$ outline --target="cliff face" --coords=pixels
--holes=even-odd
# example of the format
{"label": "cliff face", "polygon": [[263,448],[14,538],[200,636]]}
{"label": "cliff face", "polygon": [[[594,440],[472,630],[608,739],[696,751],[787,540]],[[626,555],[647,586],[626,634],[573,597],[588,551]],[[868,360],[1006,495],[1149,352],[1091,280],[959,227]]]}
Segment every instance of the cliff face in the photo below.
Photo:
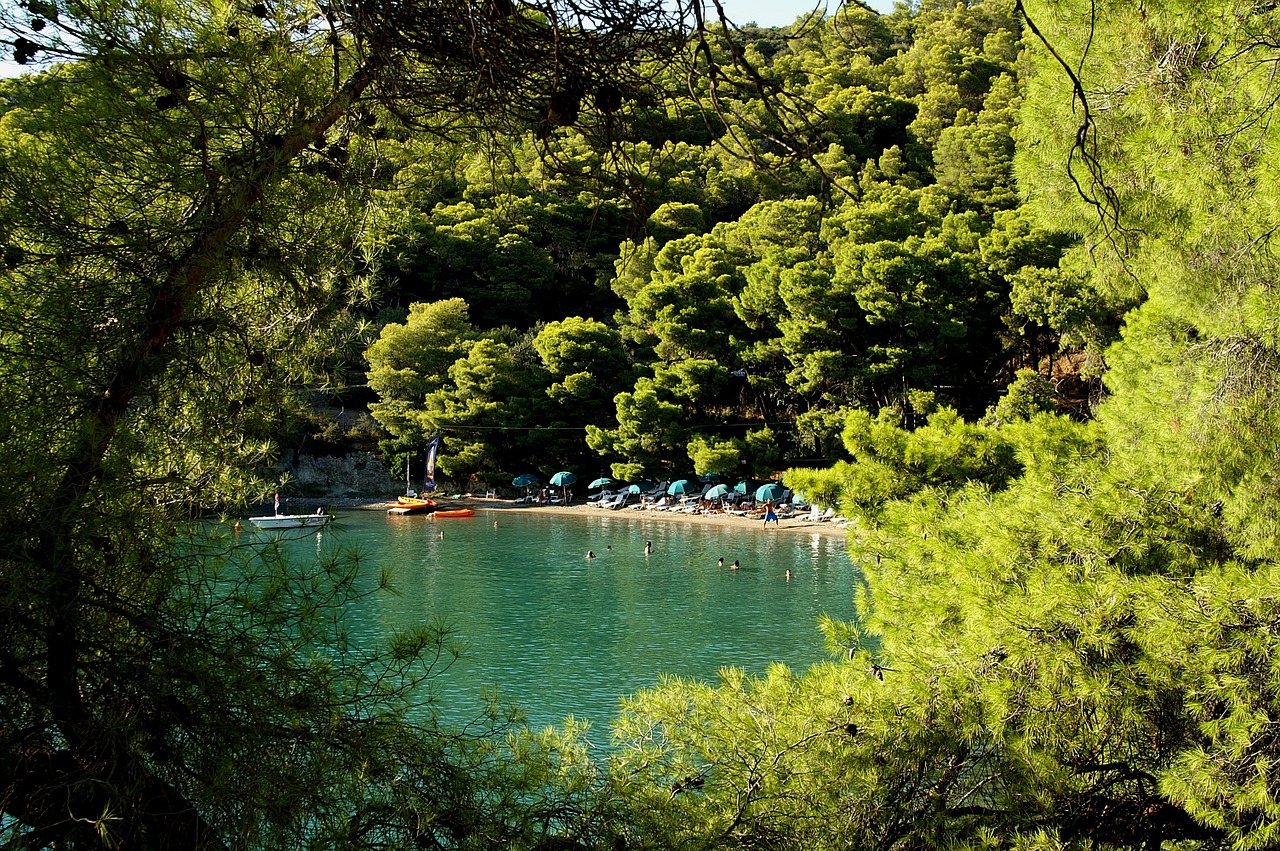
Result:
{"label": "cliff face", "polygon": [[404,482],[393,477],[382,460],[368,452],[352,452],[344,455],[315,456],[296,453],[283,459],[278,469],[279,474],[287,474],[290,480],[289,490],[295,495],[305,497],[358,497],[385,498],[403,492]]}

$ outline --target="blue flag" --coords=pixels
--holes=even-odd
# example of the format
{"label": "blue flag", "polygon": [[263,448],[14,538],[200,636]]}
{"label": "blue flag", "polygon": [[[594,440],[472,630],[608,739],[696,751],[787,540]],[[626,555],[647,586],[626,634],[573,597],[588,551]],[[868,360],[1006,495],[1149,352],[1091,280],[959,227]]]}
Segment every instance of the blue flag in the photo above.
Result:
{"label": "blue flag", "polygon": [[427,445],[427,453],[425,466],[424,487],[424,491],[431,492],[435,490],[435,472],[436,458],[440,443],[440,435],[432,437]]}

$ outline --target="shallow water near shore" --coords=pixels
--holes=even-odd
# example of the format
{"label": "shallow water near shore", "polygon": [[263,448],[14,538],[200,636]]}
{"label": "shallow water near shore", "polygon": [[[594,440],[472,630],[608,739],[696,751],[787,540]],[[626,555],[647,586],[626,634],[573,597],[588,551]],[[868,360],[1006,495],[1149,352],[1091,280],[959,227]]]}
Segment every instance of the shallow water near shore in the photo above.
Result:
{"label": "shallow water near shore", "polygon": [[678,524],[640,517],[546,515],[480,509],[473,518],[435,519],[422,516],[388,516],[380,511],[340,511],[334,524],[316,535],[297,535],[289,544],[301,558],[338,547],[358,550],[371,588],[381,567],[388,570],[398,593],[366,598],[350,613],[354,639],[371,644],[399,628],[444,620],[465,644],[467,653],[432,683],[436,701],[445,721],[462,722],[475,715],[487,690],[521,707],[534,727],[559,723],[570,715],[591,722],[594,740],[603,742],[621,697],[656,683],[661,673],[714,681],[720,668],[729,665],[760,674],[775,660],[800,669],[826,658],[816,621],[822,612],[844,620],[853,617],[852,598],[861,579],[841,539],[817,534]]}

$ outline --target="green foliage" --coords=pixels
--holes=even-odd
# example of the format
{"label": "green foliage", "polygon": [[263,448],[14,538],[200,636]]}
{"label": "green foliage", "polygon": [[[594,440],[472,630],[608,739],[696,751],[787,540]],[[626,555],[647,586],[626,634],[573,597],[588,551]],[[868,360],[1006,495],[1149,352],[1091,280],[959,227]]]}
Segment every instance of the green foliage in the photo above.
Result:
{"label": "green foliage", "polygon": [[700,475],[738,470],[744,446],[741,441],[717,441],[696,435],[689,443],[688,454],[693,463],[694,472]]}
{"label": "green foliage", "polygon": [[[1114,331],[1114,315],[1089,302],[1086,279],[1063,275],[1060,297],[1079,301],[1089,313],[1037,310],[1033,276],[1052,274],[1072,238],[1040,228],[1016,208],[1012,179],[1013,135],[1022,94],[1016,58],[1020,30],[1009,3],[992,1],[947,7],[928,5],[887,18],[854,8],[809,23],[786,38],[760,30],[733,37],[758,74],[792,99],[785,115],[742,88],[718,87],[715,147],[692,101],[634,113],[627,138],[607,149],[590,136],[565,131],[547,139],[553,156],[541,158],[529,138],[515,140],[507,158],[475,156],[455,179],[455,196],[424,206],[395,241],[386,279],[406,301],[465,296],[480,329],[581,317],[614,322],[637,369],[632,381],[650,377],[689,406],[682,434],[703,433],[723,422],[791,420],[802,414],[901,405],[915,393],[931,393],[970,416],[989,408],[1016,367],[1057,353],[1058,345],[1100,347]],[[687,360],[713,361],[744,384],[696,387],[666,371]],[[782,163],[778,139],[791,119],[807,124],[812,161]],[[558,383],[579,398],[594,391],[596,411],[623,387],[574,375]],[[806,451],[790,429],[780,432],[783,458]],[[723,43],[709,43],[702,60],[728,57]],[[682,88],[689,82],[655,68],[657,78]],[[713,102],[704,80],[694,76],[696,97]],[[673,443],[658,454],[677,458],[686,447]],[[596,437],[593,446],[633,446]],[[613,426],[593,419],[598,433]]]}
{"label": "green foliage", "polygon": [[[588,99],[534,85],[563,79],[559,61],[514,77],[488,54],[401,57],[377,8],[360,7],[361,51],[348,54],[304,8],[134,4],[129,11],[26,3],[22,28],[72,26],[85,61],[5,84],[0,126],[0,343],[0,431],[8,480],[1,517],[0,835],[7,846],[346,846],[736,848],[1273,848],[1280,826],[1276,562],[1280,509],[1280,338],[1277,300],[1273,10],[1256,2],[1026,3],[1054,52],[1022,36],[1011,2],[929,2],[880,17],[853,6],[788,35],[753,30],[730,36],[785,101],[761,101],[737,71],[716,78],[720,115],[704,121],[710,77],[655,63],[645,74],[694,89],[694,99],[600,110],[604,136],[549,127]],[[354,556],[306,567],[177,522],[211,503],[240,504],[270,485],[254,476],[320,365],[368,333],[352,313],[375,266],[387,291],[372,311],[411,304],[366,350],[376,415],[402,452],[443,431],[446,471],[497,470],[535,456],[566,467],[600,452],[620,479],[685,469],[771,473],[802,449],[845,458],[827,469],[787,470],[787,485],[847,514],[852,555],[863,570],[857,622],[819,624],[833,659],[801,674],[776,665],[759,678],[726,668],[716,684],[669,679],[626,702],[609,766],[593,765],[577,730],[492,736],[509,719],[491,712],[478,739],[409,724],[410,694],[452,650],[437,627],[402,635],[373,660],[350,653],[341,607],[359,591]],[[1086,349],[1111,393],[1087,423],[1058,416],[1044,364],[1064,349]],[[505,158],[407,136],[391,117],[421,110],[435,121],[508,119],[513,141]],[[430,154],[397,181],[414,212],[391,216],[384,153],[402,164]],[[518,28],[460,30],[542,43],[552,18],[517,17]],[[431,8],[431,36],[486,19],[465,6]],[[363,224],[396,221],[382,255]],[[780,133],[789,117],[812,126],[802,140]],[[394,109],[358,101],[369,86]],[[729,55],[717,40],[698,61]],[[787,161],[791,142],[815,153]]]}
{"label": "green foliage", "polygon": [[412,305],[406,324],[390,323],[383,328],[378,339],[364,354],[371,367],[368,378],[370,387],[379,394],[380,401],[370,406],[371,413],[399,443],[407,445],[425,445],[426,440],[438,433],[442,423],[423,407],[429,395],[438,393],[446,386],[449,370],[458,359],[465,356],[479,335],[470,322],[467,304],[459,298],[436,303]]}
{"label": "green foliage", "polygon": [[1002,398],[989,411],[983,422],[994,425],[1000,425],[1019,420],[1029,420],[1038,414],[1054,411],[1054,393],[1050,384],[1033,370],[1024,369],[1018,371],[1014,381],[1010,384]]}
{"label": "green foliage", "polygon": [[743,439],[746,447],[745,454],[748,466],[748,471],[754,478],[771,478],[781,466],[784,455],[779,436],[775,431],[767,427],[747,431]]}
{"label": "green foliage", "polygon": [[594,406],[601,400],[611,398],[611,388],[619,389],[629,383],[629,364],[618,333],[601,322],[571,316],[563,321],[548,323],[533,340],[533,345],[546,369],[556,381],[547,388],[547,394],[554,400],[563,404]]}
{"label": "green foliage", "polygon": [[660,244],[685,236],[700,234],[706,229],[703,211],[698,205],[689,203],[667,202],[661,206],[649,217],[648,228],[654,239]]}
{"label": "green foliage", "polygon": [[634,390],[621,392],[615,398],[618,428],[608,430],[595,426],[587,426],[587,442],[590,447],[601,454],[621,457],[627,461],[613,466],[613,477],[622,479],[637,478],[629,465],[639,465],[641,470],[661,469],[664,463],[671,464],[666,448],[673,445],[683,446],[687,441],[682,407],[669,399],[671,394],[665,392],[650,378],[641,378],[637,382]]}

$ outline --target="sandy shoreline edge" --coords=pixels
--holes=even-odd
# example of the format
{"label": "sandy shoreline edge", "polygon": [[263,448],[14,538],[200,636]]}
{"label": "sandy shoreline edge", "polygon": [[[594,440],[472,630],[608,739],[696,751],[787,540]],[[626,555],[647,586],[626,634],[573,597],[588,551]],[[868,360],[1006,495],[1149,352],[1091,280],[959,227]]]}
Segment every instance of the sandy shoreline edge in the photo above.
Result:
{"label": "sandy shoreline edge", "polygon": [[[592,504],[560,505],[534,505],[507,500],[477,497],[464,497],[459,499],[439,498],[442,504],[447,503],[451,507],[469,507],[478,510],[492,510],[586,517],[619,517],[718,528],[754,529],[761,534],[813,534],[842,539],[847,537],[845,528],[830,523],[811,520],[803,515],[780,519],[779,523],[764,527],[762,519],[721,514],[703,515],[641,509],[625,508],[614,510],[600,508]],[[388,501],[303,499],[294,498],[290,501],[295,505],[328,505],[334,508],[348,508],[360,510],[386,510]]]}

